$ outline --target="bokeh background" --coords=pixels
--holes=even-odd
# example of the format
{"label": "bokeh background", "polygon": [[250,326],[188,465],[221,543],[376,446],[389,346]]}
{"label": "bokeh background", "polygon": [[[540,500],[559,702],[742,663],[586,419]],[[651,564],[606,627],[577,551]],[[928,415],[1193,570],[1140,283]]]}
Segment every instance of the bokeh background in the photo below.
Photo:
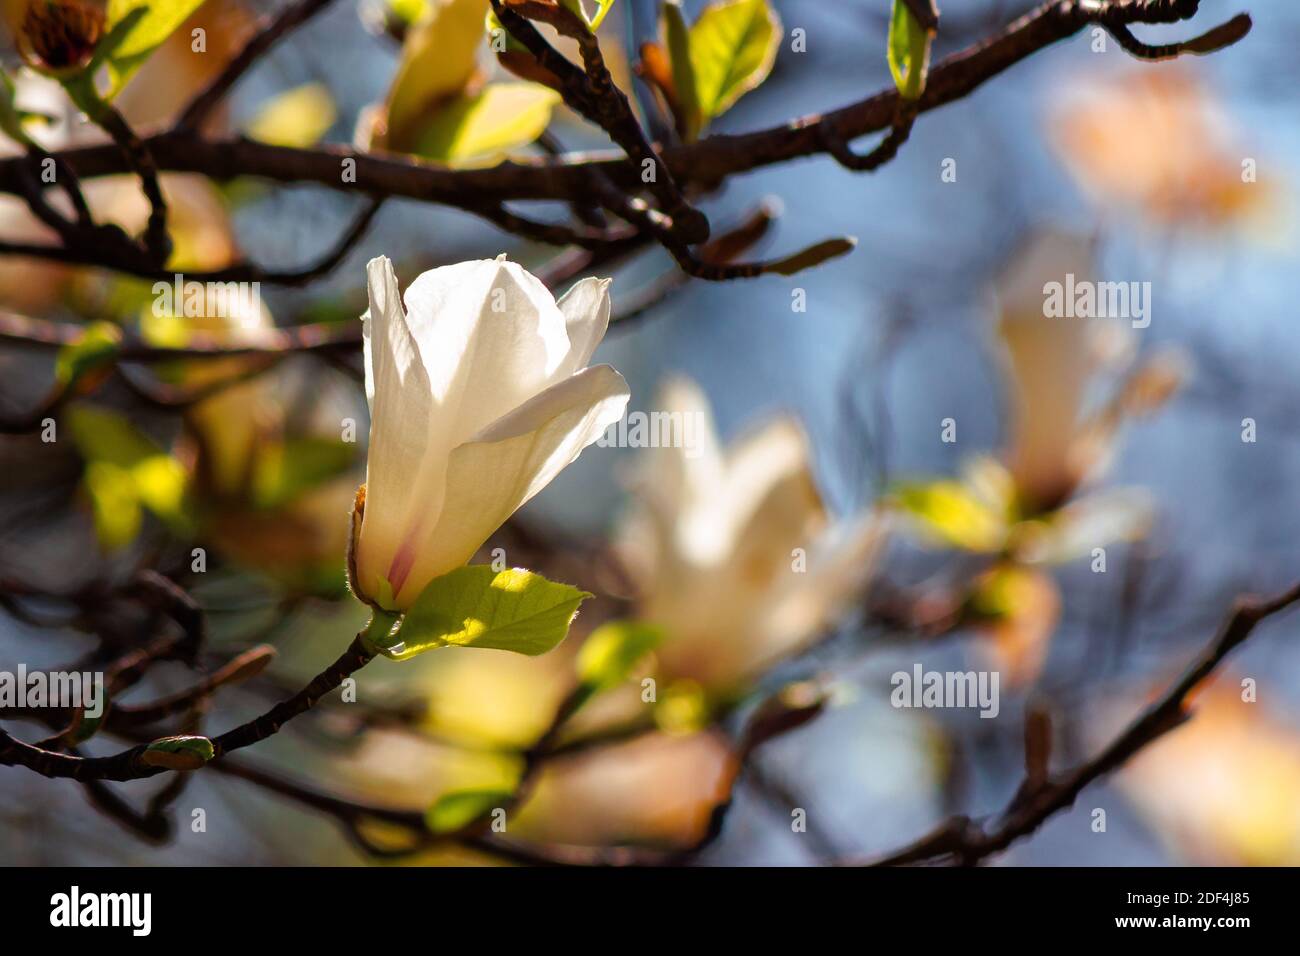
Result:
{"label": "bokeh background", "polygon": [[[951,813],[991,814],[1007,803],[1022,777],[1023,714],[1029,705],[1051,706],[1060,766],[1085,758],[1208,640],[1238,594],[1278,592],[1300,575],[1300,509],[1293,504],[1300,417],[1296,327],[1299,9],[1255,0],[1205,0],[1195,25],[1141,31],[1156,43],[1249,11],[1256,25],[1244,42],[1215,56],[1138,64],[1109,40],[1098,53],[1088,32],[1034,56],[957,102],[922,116],[898,158],[873,175],[855,175],[820,157],[737,177],[703,206],[720,223],[774,200],[782,211],[765,250],[791,250],[837,234],[859,238],[853,254],[795,277],[685,286],[624,329],[615,324],[598,355],[628,377],[633,409],[656,410],[662,384],[677,376],[699,384],[725,443],[792,414],[807,434],[808,468],[830,524],[852,525],[902,483],[961,477],[984,454],[1022,474],[1026,421],[1061,445],[1081,419],[1127,393],[1104,453],[1093,447],[1073,499],[1108,494],[1071,556],[1027,563],[988,620],[938,627],[926,611],[976,596],[992,559],[935,539],[903,514],[873,557],[849,559],[870,585],[836,601],[828,638],[758,674],[748,702],[795,679],[817,678],[833,702],[816,720],[760,749],[740,782],[722,834],[697,857],[704,864],[810,864],[883,852],[910,842]],[[366,418],[356,367],[297,358],[182,413],[150,406],[114,381],[88,400],[209,469],[204,518],[171,524],[147,509],[127,540],[106,548],[86,483],[89,440],[42,444],[37,435],[0,437],[0,668],[62,666],[94,647],[85,630],[131,613],[93,595],[146,564],[184,571],[195,542],[211,552],[207,573],[180,577],[207,612],[215,656],[266,641],[281,653],[265,676],[219,694],[207,725],[217,731],[248,717],[332,659],[364,620],[340,586],[350,493],[363,476],[363,452],[308,488],[268,504],[220,478],[222,455],[333,434],[342,417]],[[407,716],[367,719],[339,704],[323,706],[248,754],[249,761],[342,794],[424,807],[455,789],[509,787],[521,748],[539,733],[571,680],[574,653],[590,626],[629,607],[607,542],[637,534],[630,490],[654,450],[592,447],[494,540],[512,559],[602,594],[561,650],[536,660],[491,651],[434,653],[404,665],[380,660],[359,676],[361,703]],[[1300,653],[1292,618],[1266,624],[1199,699],[1200,715],[1000,857],[1001,864],[1300,863]],[[6,864],[350,864],[368,861],[328,818],[235,778],[196,773],[174,805],[180,827],[162,846],[143,842],[97,811],[78,788],[11,768],[0,773],[0,860]],[[730,744],[748,704],[701,729],[699,684],[683,684],[683,714],[653,714],[648,730],[555,762],[510,832],[559,844],[676,846],[697,840],[732,775]],[[779,0],[783,26],[807,31],[807,53],[783,45],[771,78],[719,122],[720,131],[746,131],[849,103],[887,85],[885,0]],[[169,178],[188,269],[221,266],[238,251],[285,267],[323,253],[357,200],[322,190]],[[283,90],[320,83],[331,106],[312,105],[329,141],[351,141],[361,110],[383,98],[400,50],[344,0],[267,56],[234,93],[224,123],[243,129]],[[550,254],[456,212],[395,200],[334,274],[304,290],[263,289],[274,321],[350,320],[364,308],[363,263],[388,254],[404,284],[434,264],[503,253],[539,269]],[[133,301],[131,285],[96,272],[0,259],[0,309],[63,320],[100,320]],[[1077,320],[1041,316],[1041,284],[1071,271],[1096,280],[1151,282],[1150,327],[1108,330],[1103,353]],[[933,669],[1002,668],[1001,714],[892,708],[889,675],[919,662]],[[123,104],[138,125],[165,120],[200,81],[181,52],[173,65],[150,64]],[[990,35],[1030,5],[1006,0],[951,0],[943,6],[937,56]],[[0,342],[0,409],[32,408],[51,378],[52,354]],[[256,4],[208,0],[211,49],[233,48]],[[620,0],[603,35],[607,44],[652,30],[653,2]],[[615,307],[672,266],[654,251],[616,273]],[[91,200],[122,222],[143,216],[132,182],[97,183]],[[595,132],[561,111],[551,130],[567,148],[604,146]],[[36,235],[19,200],[0,199],[0,238]],[[175,663],[132,692],[137,702],[190,682]],[[729,653],[721,629],[697,635],[689,658]],[[437,850],[409,862],[492,862],[484,855]],[[149,781],[120,788],[139,804],[158,786]],[[1106,573],[1092,570],[1091,545],[1105,539]],[[791,832],[791,808],[806,809],[808,832]],[[1241,679],[1257,680],[1258,701],[1240,701]],[[207,369],[162,370],[192,385]],[[206,833],[187,826],[194,807],[206,810]],[[619,699],[588,718],[618,720]],[[941,440],[943,419],[956,419],[957,441]],[[1094,807],[1107,810],[1106,832],[1092,829]],[[1255,160],[1257,182],[1242,182],[1243,160]],[[1242,441],[1244,418],[1256,422],[1256,441]],[[91,135],[68,117],[67,138]]]}

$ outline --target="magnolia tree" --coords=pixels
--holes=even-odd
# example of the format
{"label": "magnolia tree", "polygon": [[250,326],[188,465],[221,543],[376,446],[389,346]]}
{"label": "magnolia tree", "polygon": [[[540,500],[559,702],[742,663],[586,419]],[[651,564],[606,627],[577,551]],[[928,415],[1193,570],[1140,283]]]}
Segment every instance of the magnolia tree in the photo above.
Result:
{"label": "magnolia tree", "polygon": [[[654,26],[632,49],[610,26],[631,15],[612,0],[371,0],[355,13],[400,50],[386,97],[361,111],[353,142],[319,142],[337,119],[330,91],[317,83],[281,90],[238,128],[225,105],[243,76],[331,0],[291,0],[257,18],[244,4],[201,0],[5,0],[12,48],[0,90],[0,125],[8,140],[0,166],[0,329],[7,375],[6,469],[37,476],[14,497],[39,502],[42,479],[68,455],[76,491],[47,526],[50,545],[3,555],[0,597],[22,641],[0,692],[0,765],[84,791],[106,819],[151,842],[170,839],[193,777],[230,775],[336,822],[364,853],[384,857],[463,849],[505,860],[586,864],[687,862],[720,836],[739,784],[765,785],[751,758],[768,741],[809,724],[835,703],[834,675],[787,669],[856,618],[907,639],[973,633],[990,667],[968,675],[901,672],[892,690],[898,706],[952,706],[957,692],[998,718],[1001,692],[1028,693],[1042,671],[1061,598],[1052,566],[1105,559],[1105,545],[1145,534],[1153,506],[1137,489],[1091,489],[1124,420],[1156,411],[1186,376],[1177,352],[1135,352],[1109,316],[1143,327],[1142,289],[1094,287],[1091,243],[1062,233],[1044,236],[1000,280],[997,329],[1013,401],[1004,451],[966,460],[958,477],[892,482],[870,507],[837,516],[824,502],[809,434],[796,416],[771,417],[724,444],[701,385],[678,376],[661,386],[650,421],[632,421],[625,377],[593,357],[610,328],[642,320],[684,284],[796,275],[853,252],[854,240],[836,235],[766,260],[752,254],[775,220],[773,205],[728,223],[709,208],[724,184],[753,170],[825,153],[849,176],[878,169],[904,150],[913,126],[1047,47],[1081,34],[1146,62],[1219,52],[1247,36],[1248,15],[1158,46],[1132,31],[1194,19],[1198,0],[1050,0],[962,48],[950,42],[933,0],[878,0],[891,87],[769,128],[717,135],[709,127],[808,40],[769,0],[642,3]],[[875,862],[977,862],[1009,847],[1189,716],[1189,696],[1262,619],[1300,599],[1299,590],[1239,606],[1188,672],[1071,767],[1054,758],[1050,707],[1023,707],[1025,779],[1005,812],[981,821],[960,816]],[[649,443],[637,428],[668,437],[633,468],[631,506],[609,540],[540,531],[515,515],[592,445]],[[239,254],[229,210],[292,183],[354,196],[359,208],[321,259],[274,269]],[[527,268],[489,247],[460,262],[419,260],[393,248],[361,267],[354,255],[384,203],[398,198],[461,211],[554,253]],[[459,697],[467,712],[521,711],[480,770],[429,780],[417,747],[446,746],[428,711]],[[940,549],[946,587],[897,593],[879,580],[890,532]],[[1170,175],[1089,161],[1087,122],[1060,131],[1082,180],[1156,202]],[[342,290],[327,307],[273,320],[260,289],[321,282]],[[1179,174],[1215,184],[1207,216],[1234,216],[1242,177],[1204,162]],[[49,627],[76,633],[86,649],[71,665],[22,655]],[[662,250],[670,268],[611,303],[611,276]],[[337,761],[308,737],[272,744],[291,722],[352,743]],[[559,142],[577,125],[608,148],[576,153]],[[253,594],[268,611],[253,627],[228,625]],[[779,798],[797,833],[809,826],[804,809]],[[601,760],[630,761],[639,769],[602,775]],[[1142,96],[1142,79],[1102,100]],[[380,657],[386,683],[363,682]],[[564,816],[602,818],[585,831]]]}

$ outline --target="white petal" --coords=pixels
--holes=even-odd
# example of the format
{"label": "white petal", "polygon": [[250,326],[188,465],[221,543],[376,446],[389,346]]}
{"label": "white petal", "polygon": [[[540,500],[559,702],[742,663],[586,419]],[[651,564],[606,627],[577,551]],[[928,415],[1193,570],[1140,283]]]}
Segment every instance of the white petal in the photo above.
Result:
{"label": "white petal", "polygon": [[388,258],[373,259],[367,267],[370,308],[363,320],[366,387],[372,413],[367,468],[367,499],[357,558],[362,588],[374,597],[404,537],[413,500],[417,495],[436,512],[441,502],[441,487],[420,487],[416,479],[426,464],[429,425],[433,404],[428,378],[420,353],[402,311],[397,281]]}
{"label": "white petal", "polygon": [[479,260],[434,269],[423,274],[407,289],[405,300],[410,327],[424,357],[438,413],[430,446],[450,450],[480,430],[547,387],[570,351],[563,315],[542,283],[518,265],[501,260]]}
{"label": "white petal", "polygon": [[699,509],[711,509],[723,477],[723,460],[707,398],[697,384],[684,377],[674,377],[661,386],[652,414],[657,412],[679,417],[683,442],[644,451],[638,456],[641,463],[631,482],[632,487],[664,535],[669,535],[685,516]]}
{"label": "white petal", "polygon": [[851,602],[858,599],[872,575],[890,530],[888,519],[875,512],[845,521],[820,542],[806,573],[790,575],[786,586],[774,596],[755,639],[755,651],[750,673],[761,671],[776,660],[794,653],[833,624]]}
{"label": "white petal", "polygon": [[613,423],[622,417],[629,395],[625,380],[610,366],[596,366],[585,370],[539,394],[454,450],[448,463],[446,504],[418,553],[416,563],[398,595],[398,605],[411,602],[431,579],[467,562],[489,536],[518,508],[539,492]]}
{"label": "white petal", "polygon": [[804,431],[795,419],[782,416],[739,440],[728,452],[721,480],[716,481],[698,506],[678,522],[676,547],[686,559],[703,565],[734,559],[738,550],[761,552],[769,540],[784,541],[787,535],[804,533],[825,524],[825,513],[810,467],[810,452]]}
{"label": "white petal", "polygon": [[608,279],[584,278],[573,286],[565,295],[558,300],[557,305],[564,317],[570,345],[569,355],[561,367],[565,377],[587,367],[595,350],[607,332],[611,309],[611,303],[608,290],[612,280]]}

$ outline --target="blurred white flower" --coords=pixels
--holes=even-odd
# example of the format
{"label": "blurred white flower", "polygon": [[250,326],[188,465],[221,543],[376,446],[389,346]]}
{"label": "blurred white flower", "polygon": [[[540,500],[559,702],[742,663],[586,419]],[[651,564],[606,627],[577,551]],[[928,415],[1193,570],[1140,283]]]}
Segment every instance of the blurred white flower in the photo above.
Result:
{"label": "blurred white flower", "polygon": [[[1177,350],[1164,347],[1138,359],[1136,333],[1115,318],[1049,317],[1044,312],[1046,284],[1074,275],[1089,279],[1097,273],[1090,239],[1055,231],[1037,235],[1012,261],[998,283],[999,317],[997,332],[1005,353],[1011,402],[1011,440],[1004,456],[1023,510],[1031,513],[1053,510],[1072,497],[1086,480],[1097,480],[1110,460],[1120,426],[1127,420],[1155,412],[1176,393],[1190,373],[1189,361]],[[1110,397],[1098,403],[1095,394],[1105,384]]]}
{"label": "blurred white flower", "polygon": [[539,279],[503,257],[438,268],[424,273],[406,291],[404,308],[390,260],[378,257],[368,265],[370,308],[364,320],[366,387],[372,416],[364,509],[355,551],[356,581],[365,596],[391,610],[406,610],[431,580],[466,563],[494,530],[543,488],[622,414],[630,395],[623,377],[610,366],[586,367],[609,322],[608,280],[584,279],[557,303]]}
{"label": "blurred white flower", "polygon": [[780,659],[801,649],[827,627],[868,578],[883,536],[881,523],[872,515],[832,530],[811,473],[808,446],[802,428],[790,417],[777,418],[723,452],[718,445],[706,399],[694,383],[677,379],[666,386],[658,408],[700,421],[694,446],[645,451],[647,466],[636,485],[643,504],[624,525],[619,546],[642,591],[639,616],[663,629],[665,636],[656,653],[662,675],[670,679],[685,678],[722,692],[736,690]]}

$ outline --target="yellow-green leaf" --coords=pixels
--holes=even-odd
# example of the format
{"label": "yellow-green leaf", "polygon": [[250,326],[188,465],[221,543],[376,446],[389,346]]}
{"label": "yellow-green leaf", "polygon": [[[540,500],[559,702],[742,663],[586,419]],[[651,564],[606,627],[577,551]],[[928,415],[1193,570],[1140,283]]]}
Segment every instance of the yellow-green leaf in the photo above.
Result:
{"label": "yellow-green leaf", "polygon": [[758,86],[769,74],[774,63],[781,36],[781,22],[766,0],[725,0],[707,6],[690,30],[690,53],[700,111],[705,122],[717,117],[731,107],[740,96]]}
{"label": "yellow-green leaf", "polygon": [[387,0],[388,9],[398,20],[409,25],[415,23],[427,10],[429,6],[429,0]]}
{"label": "yellow-green leaf", "polygon": [[443,107],[422,128],[414,151],[422,157],[449,164],[491,161],[508,152],[535,141],[549,124],[552,111],[560,99],[558,92],[537,84],[519,82],[492,84],[476,95],[458,98]]}
{"label": "yellow-green leaf", "polygon": [[161,767],[171,770],[186,771],[198,769],[213,758],[215,751],[211,740],[205,736],[187,735],[180,735],[158,739],[149,744],[141,756],[142,762],[148,765]]}
{"label": "yellow-green leaf", "polygon": [[577,657],[576,666],[580,682],[595,692],[611,688],[626,680],[632,668],[659,644],[663,635],[659,628],[639,621],[625,620],[606,623],[593,631],[584,643]]}
{"label": "yellow-green leaf", "polygon": [[104,551],[115,551],[130,543],[138,535],[142,520],[142,509],[133,478],[128,470],[106,461],[93,461],[88,464],[83,477],[83,484],[90,502],[96,537]]}
{"label": "yellow-green leaf", "polygon": [[123,87],[154,51],[196,10],[201,6],[204,0],[110,0],[106,26],[107,34],[96,54],[96,60],[107,64],[110,82],[105,98],[111,98]]}
{"label": "yellow-green leaf", "polygon": [[691,35],[679,0],[665,0],[663,11],[665,41],[668,52],[679,123],[683,137],[689,142],[697,138],[704,124],[701,113],[691,53]]}
{"label": "yellow-green leaf", "polygon": [[497,572],[489,566],[478,565],[459,568],[434,580],[421,592],[390,640],[396,642],[380,650],[389,658],[403,660],[435,647],[452,646],[504,649],[532,656],[548,652],[564,639],[581,602],[592,595],[571,586],[552,582],[539,575],[519,568]]}
{"label": "yellow-green leaf", "polygon": [[125,416],[113,411],[87,404],[75,404],[68,409],[68,418],[74,441],[82,456],[89,461],[105,461],[127,469],[134,467],[139,461],[164,453],[157,444],[138,430]]}
{"label": "yellow-green leaf", "polygon": [[253,477],[253,502],[258,508],[269,509],[289,503],[305,492],[345,472],[357,458],[354,444],[325,437],[307,436],[267,445],[257,459]]}
{"label": "yellow-green leaf", "polygon": [[[189,523],[185,508],[186,476],[183,466],[122,416],[106,409],[83,404],[70,406],[67,414],[74,442],[88,463],[86,483],[98,513],[99,502],[125,501],[128,495],[123,479],[130,480],[130,497],[175,528],[184,529]],[[123,533],[129,522],[113,522],[116,530]]]}
{"label": "yellow-green leaf", "polygon": [[263,105],[245,128],[245,134],[248,138],[273,145],[302,148],[306,148],[316,144],[335,122],[337,115],[334,102],[326,86],[320,83],[307,83],[279,94]]}
{"label": "yellow-green leaf", "polygon": [[931,34],[916,19],[903,0],[894,0],[888,39],[887,57],[892,76],[902,97],[910,100],[918,98],[923,91],[928,67]]}
{"label": "yellow-green leaf", "polygon": [[585,0],[561,0],[562,5],[566,7],[579,16],[592,32],[596,31],[612,7],[615,0],[594,0],[597,8],[595,16],[587,15]]}
{"label": "yellow-green leaf", "polygon": [[595,0],[597,11],[595,15],[589,19],[589,23],[593,32],[598,29],[602,22],[614,5],[615,0]]}
{"label": "yellow-green leaf", "polygon": [[65,386],[70,386],[91,371],[108,365],[115,359],[122,342],[121,329],[113,323],[105,321],[91,323],[76,341],[62,347],[57,355],[55,369],[56,381]]}
{"label": "yellow-green leaf", "polygon": [[939,480],[934,482],[900,484],[893,489],[892,499],[896,506],[916,520],[923,529],[946,544],[960,549],[985,553],[998,551],[1004,546],[1008,529],[1005,516],[980,498],[962,483],[950,480]]}
{"label": "yellow-green leaf", "polygon": [[483,41],[483,28],[489,0],[444,0],[429,5],[425,13],[408,32],[402,49],[400,62],[385,102],[386,135],[380,145],[396,151],[412,150],[422,124],[447,100],[462,93],[476,73],[478,52]]}
{"label": "yellow-green leaf", "polygon": [[432,832],[441,834],[458,831],[497,808],[505,806],[513,797],[509,792],[488,789],[457,791],[443,795],[426,814],[426,824]]}
{"label": "yellow-green leaf", "polygon": [[686,735],[700,731],[709,724],[711,708],[707,693],[697,681],[682,678],[670,684],[663,693],[655,709],[654,716],[656,724],[667,733],[678,735]]}

